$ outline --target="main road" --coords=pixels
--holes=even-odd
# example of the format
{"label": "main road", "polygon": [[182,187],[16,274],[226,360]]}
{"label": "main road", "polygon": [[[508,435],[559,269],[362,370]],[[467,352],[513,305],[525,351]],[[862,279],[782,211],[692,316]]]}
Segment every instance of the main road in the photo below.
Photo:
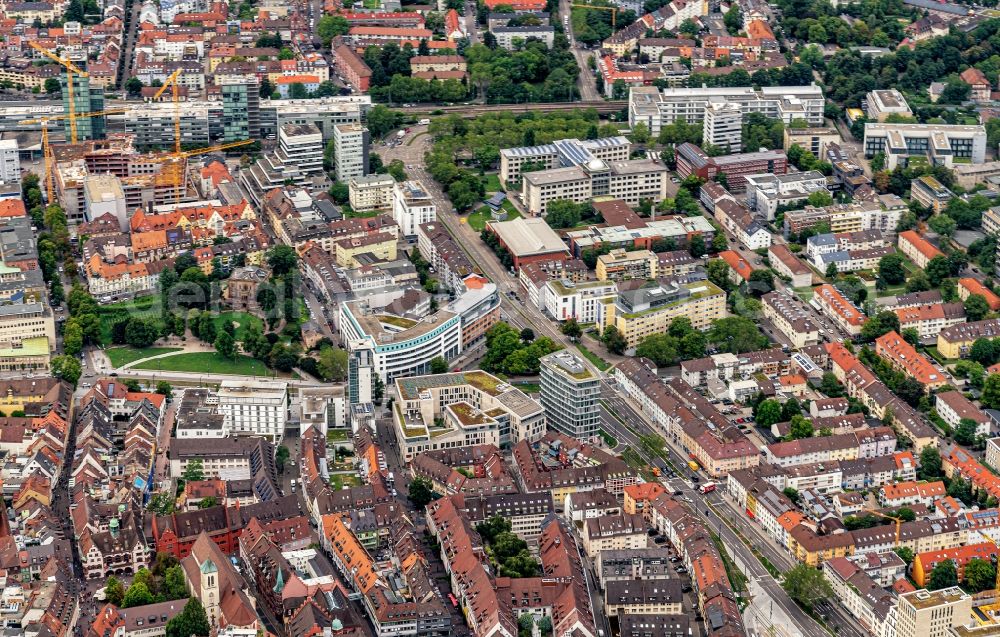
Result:
{"label": "main road", "polygon": [[[403,162],[408,177],[422,182],[434,201],[437,211],[437,220],[442,223],[459,246],[486,277],[496,284],[501,298],[501,312],[509,322],[533,329],[538,335],[548,337],[567,348],[574,348],[575,344],[551,323],[536,306],[516,300],[517,296],[523,294],[517,278],[504,268],[495,255],[461,216],[457,215],[449,199],[442,191],[440,186],[424,168],[424,155],[430,148],[432,140],[425,126],[412,127],[410,133],[400,145],[382,150],[384,164],[397,159]],[[605,356],[611,363],[617,357]]]}
{"label": "main road", "polygon": [[565,19],[563,23],[565,33],[570,45],[570,50],[576,60],[580,71],[578,77],[578,86],[581,98],[585,101],[598,101],[603,99],[603,95],[598,92],[595,83],[594,76],[587,61],[591,54],[587,50],[580,47],[572,32],[571,8],[572,0],[560,0],[559,7],[560,19]]}
{"label": "main road", "polygon": [[[660,481],[673,492],[679,492],[719,536],[726,547],[743,567],[747,578],[753,581],[759,595],[766,595],[795,626],[797,635],[821,635],[824,630],[793,601],[747,545],[747,541],[776,568],[783,572],[795,567],[796,561],[744,515],[720,489],[704,495],[686,475],[687,458],[677,444],[661,433],[634,402],[618,392],[614,384],[606,381],[601,389],[605,404],[601,405],[603,426],[615,437],[644,455],[644,450],[638,436],[655,434],[664,438],[671,465],[680,472],[674,477],[664,477]],[[829,623],[837,626],[838,634],[850,637],[864,637],[866,633],[853,619],[835,603],[830,605]],[[668,475],[674,471],[661,459],[654,458],[653,463]],[[754,621],[763,628],[764,618],[755,613]],[[615,415],[624,419],[628,426],[621,423]]]}

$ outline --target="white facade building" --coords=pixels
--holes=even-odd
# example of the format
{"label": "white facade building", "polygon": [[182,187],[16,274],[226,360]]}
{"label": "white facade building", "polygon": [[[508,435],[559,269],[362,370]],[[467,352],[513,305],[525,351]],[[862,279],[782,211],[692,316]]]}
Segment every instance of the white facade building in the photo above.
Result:
{"label": "white facade building", "polygon": [[614,301],[617,295],[617,284],[612,281],[587,281],[575,282],[564,279],[547,281],[541,291],[545,311],[558,322],[573,319],[582,324],[603,324],[603,320],[605,308]]}
{"label": "white facade building", "polygon": [[0,182],[20,183],[21,173],[18,144],[15,139],[4,139],[0,141]]}
{"label": "white facade building", "polygon": [[334,146],[335,174],[338,182],[347,183],[351,178],[366,175],[369,170],[369,130],[360,124],[341,124],[334,127]]}
{"label": "white facade building", "polygon": [[392,203],[393,218],[400,227],[402,235],[406,237],[416,237],[418,225],[436,220],[436,207],[428,191],[419,180],[410,180],[400,183],[396,183],[393,188]]}
{"label": "white facade building", "polygon": [[226,430],[234,434],[268,437],[277,443],[283,438],[288,411],[287,400],[288,394],[287,383],[279,381],[247,380],[224,381],[220,386],[218,393],[218,410],[223,416]]}

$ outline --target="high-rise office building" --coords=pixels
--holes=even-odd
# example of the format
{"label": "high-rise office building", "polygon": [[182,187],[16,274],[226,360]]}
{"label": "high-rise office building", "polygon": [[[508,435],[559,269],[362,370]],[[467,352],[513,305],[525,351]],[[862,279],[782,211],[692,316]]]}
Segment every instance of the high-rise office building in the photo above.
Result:
{"label": "high-rise office building", "polygon": [[579,440],[589,440],[597,438],[601,413],[598,406],[601,390],[599,373],[589,362],[565,350],[547,355],[540,360],[540,387],[541,403],[545,410],[549,427]]}
{"label": "high-rise office building", "polygon": [[364,348],[359,345],[359,349],[352,347],[349,354],[348,369],[348,405],[369,403],[373,402],[373,387],[375,375],[375,364],[373,351],[369,348]]}
{"label": "high-rise office building", "polygon": [[[73,111],[78,114],[104,110],[104,88],[91,87],[89,77],[84,77],[77,74],[72,74]],[[106,131],[106,119],[104,115],[95,117],[80,117],[76,119],[77,140],[104,139]],[[63,73],[60,77],[60,83],[64,112],[69,113],[70,109],[70,101],[67,80],[67,74]],[[64,122],[64,132],[67,140],[71,140],[71,121],[67,118]]]}
{"label": "high-rise office building", "polygon": [[360,124],[339,124],[334,127],[334,149],[335,173],[337,181],[343,184],[348,183],[352,177],[365,176],[369,171],[369,130]]}
{"label": "high-rise office building", "polygon": [[230,80],[223,83],[221,89],[223,100],[223,141],[227,143],[238,141],[259,139],[261,123],[260,116],[260,103],[259,84],[255,78],[247,78],[238,80]]}

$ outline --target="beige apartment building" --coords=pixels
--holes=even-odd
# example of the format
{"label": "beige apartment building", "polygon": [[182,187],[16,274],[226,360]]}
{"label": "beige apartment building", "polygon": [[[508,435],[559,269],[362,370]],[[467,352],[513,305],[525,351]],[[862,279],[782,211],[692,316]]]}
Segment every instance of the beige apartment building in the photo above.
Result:
{"label": "beige apartment building", "polygon": [[607,254],[600,255],[595,268],[597,279],[602,281],[611,280],[616,281],[657,278],[658,256],[650,250],[643,250],[627,251],[623,249],[616,249]]}
{"label": "beige apartment building", "polygon": [[969,624],[972,616],[972,597],[957,587],[953,587],[934,591],[918,590],[898,596],[896,631],[896,637],[946,637],[951,634],[951,629]]}
{"label": "beige apartment building", "polygon": [[379,210],[390,210],[392,206],[392,195],[395,182],[392,176],[379,174],[352,177],[349,182],[349,199],[352,209],[357,212],[367,212]]}
{"label": "beige apartment building", "polygon": [[673,319],[681,316],[688,317],[696,329],[708,329],[714,321],[726,315],[726,293],[709,281],[700,281],[695,283],[666,285],[654,284],[637,289],[620,292],[614,304],[610,304],[605,314],[605,326],[614,325],[624,335],[629,348],[636,347],[646,336],[665,332]]}

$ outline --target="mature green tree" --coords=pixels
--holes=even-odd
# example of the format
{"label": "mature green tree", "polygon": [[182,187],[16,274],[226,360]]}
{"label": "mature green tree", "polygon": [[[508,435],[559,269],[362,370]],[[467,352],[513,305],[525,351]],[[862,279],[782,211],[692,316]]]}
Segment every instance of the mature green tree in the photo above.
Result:
{"label": "mature green tree", "polygon": [[138,78],[133,76],[125,82],[124,86],[129,98],[138,98],[145,84]]}
{"label": "mature green tree", "polygon": [[324,380],[329,381],[342,381],[346,379],[348,368],[348,355],[346,351],[337,347],[328,346],[320,350],[317,362],[317,370]]}
{"label": "mature green tree", "polygon": [[620,355],[623,354],[628,345],[626,339],[616,327],[612,325],[605,328],[601,337],[604,344],[610,352]]}
{"label": "mature green tree", "polygon": [[748,318],[736,316],[717,319],[708,333],[708,340],[722,351],[731,352],[736,354],[759,350],[767,346],[770,341],[759,330],[756,323]]}
{"label": "mature green tree", "polygon": [[182,474],[183,479],[187,482],[195,482],[204,480],[204,470],[202,460],[196,459],[188,462]]}
{"label": "mature green tree", "polygon": [[989,305],[984,296],[979,294],[971,294],[964,302],[964,306],[967,320],[971,322],[974,321],[979,321],[986,317],[990,310]]}
{"label": "mature green tree", "polygon": [[961,418],[954,432],[954,439],[958,444],[967,446],[975,443],[977,424],[975,420],[968,418]]}
{"label": "mature green tree", "polygon": [[432,484],[424,478],[417,477],[410,482],[408,498],[419,510],[427,506],[433,498]]}
{"label": "mature green tree", "polygon": [[931,572],[927,586],[928,590],[934,591],[959,585],[956,567],[953,560],[949,559],[938,563]]}
{"label": "mature green tree", "polygon": [[992,409],[1000,409],[1000,374],[994,373],[987,376],[985,380],[981,397],[981,401],[984,407]]}
{"label": "mature green tree", "polygon": [[236,343],[232,335],[224,330],[219,332],[214,342],[214,346],[217,352],[226,359],[234,359],[236,355]]}
{"label": "mature green tree", "polygon": [[191,595],[183,611],[168,621],[166,628],[166,637],[208,637],[211,629],[206,612],[198,597]]}
{"label": "mature green tree", "polygon": [[189,596],[189,590],[187,586],[183,569],[180,565],[173,565],[165,569],[162,591],[168,600],[182,599]]}
{"label": "mature green tree", "polygon": [[897,285],[904,282],[906,274],[902,255],[896,253],[884,256],[879,260],[878,271],[879,276],[889,285]]}
{"label": "mature green tree", "polygon": [[571,318],[562,324],[560,330],[564,335],[572,339],[579,339],[582,334],[582,328],[576,320],[575,318]]}
{"label": "mature green tree", "polygon": [[65,353],[71,356],[76,356],[82,351],[83,345],[83,333],[78,321],[71,317],[65,324],[63,332],[63,348]]}
{"label": "mature green tree", "polygon": [[928,222],[929,227],[935,232],[944,237],[949,237],[953,236],[957,227],[957,224],[955,220],[948,216],[943,214],[939,214],[932,217]]}
{"label": "mature green tree", "polygon": [[912,563],[915,557],[913,550],[910,548],[905,546],[901,546],[893,549],[896,554],[904,561],[907,567]]}
{"label": "mature green tree", "polygon": [[972,558],[966,565],[964,570],[965,588],[973,592],[981,592],[994,587],[996,578],[996,567],[990,561],[979,558]]}
{"label": "mature green tree", "polygon": [[812,609],[817,603],[828,599],[833,596],[832,588],[820,570],[803,564],[798,564],[784,574],[782,586],[792,599],[808,610]]}
{"label": "mature green tree", "polygon": [[767,399],[757,405],[755,418],[758,426],[768,428],[774,424],[782,421],[782,413],[781,405],[777,400],[771,399]]}
{"label": "mature green tree", "polygon": [[434,358],[430,362],[430,370],[432,374],[443,374],[448,372],[449,366],[447,361],[443,358],[439,356]]}
{"label": "mature green tree", "polygon": [[82,373],[82,368],[78,359],[73,356],[63,355],[52,357],[50,364],[50,369],[53,376],[66,381],[75,387]]}
{"label": "mature green tree", "polygon": [[790,419],[790,428],[789,437],[793,440],[812,437],[814,434],[814,429],[812,423],[801,415],[797,414]]}
{"label": "mature green tree", "polygon": [[942,281],[947,278],[952,274],[948,258],[942,255],[938,255],[929,261],[925,270],[928,280],[933,288],[940,286]]}
{"label": "mature green tree", "polygon": [[156,385],[156,393],[162,395],[166,396],[169,398],[172,394],[172,387],[170,383],[166,381],[158,381]]}
{"label": "mature green tree", "polygon": [[298,261],[298,257],[293,247],[279,244],[267,252],[267,262],[275,276],[282,276],[296,269]]}
{"label": "mature green tree", "polygon": [[125,594],[125,588],[122,582],[115,576],[110,576],[107,580],[105,587],[105,595],[108,602],[115,606],[121,606],[123,602]]}
{"label": "mature green tree", "polygon": [[940,452],[936,446],[926,446],[921,452],[919,458],[920,465],[918,474],[922,480],[933,480],[941,478],[944,474],[942,460]]}
{"label": "mature green tree", "polygon": [[883,310],[867,320],[862,328],[861,335],[861,341],[870,342],[891,331],[899,331],[900,327],[899,318],[895,312],[888,310]]}
{"label": "mature green tree", "polygon": [[122,608],[128,608],[147,605],[153,603],[154,598],[146,584],[140,580],[132,583],[126,592],[122,602]]}
{"label": "mature green tree", "polygon": [[317,34],[323,42],[324,46],[329,46],[333,38],[339,35],[343,35],[349,31],[350,25],[345,17],[338,15],[326,15],[321,17],[317,25]]}
{"label": "mature green tree", "polygon": [[290,456],[290,450],[284,445],[279,445],[276,451],[276,465],[280,473],[284,473],[285,468]]}

